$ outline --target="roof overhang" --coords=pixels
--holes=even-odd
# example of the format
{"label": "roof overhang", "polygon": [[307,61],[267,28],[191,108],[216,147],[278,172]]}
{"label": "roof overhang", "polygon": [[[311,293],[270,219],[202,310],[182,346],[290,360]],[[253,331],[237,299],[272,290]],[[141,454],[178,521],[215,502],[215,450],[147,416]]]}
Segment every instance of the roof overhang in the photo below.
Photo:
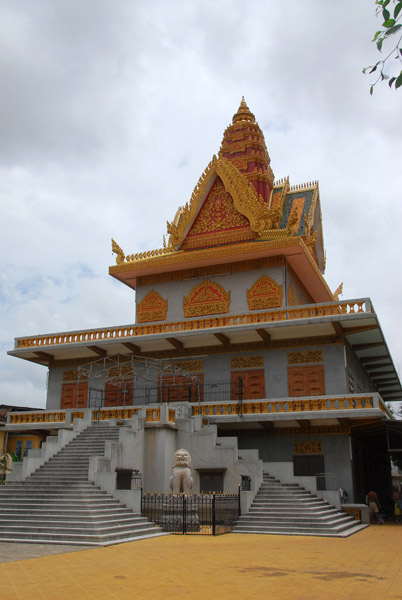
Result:
{"label": "roof overhang", "polygon": [[156,256],[152,256],[130,262],[126,262],[109,267],[109,274],[134,290],[137,284],[137,279],[142,276],[181,271],[197,268],[276,256],[284,256],[303,284],[312,296],[315,302],[327,302],[335,299],[311,254],[302,238],[289,236],[265,241],[255,241],[196,250],[176,251]]}
{"label": "roof overhang", "polygon": [[[314,308],[316,316],[302,318],[303,313],[309,312],[309,306],[289,307],[287,315],[293,314],[296,318],[261,320],[240,324],[223,324],[219,318],[206,320],[208,328],[203,320],[193,320],[189,329],[180,328],[180,322],[175,329],[163,324],[146,327],[130,325],[100,329],[53,334],[34,338],[16,338],[14,350],[10,351],[9,355],[47,366],[57,366],[58,362],[71,360],[84,361],[117,354],[134,354],[159,358],[195,357],[215,353],[267,350],[290,347],[313,346],[338,343],[347,344],[371,379],[374,387],[386,401],[402,401],[402,388],[376,314],[374,313],[369,299],[342,301],[338,306],[347,307],[360,307],[351,312],[336,314],[326,314],[333,303],[323,304]],[[276,310],[266,313],[275,317]]]}

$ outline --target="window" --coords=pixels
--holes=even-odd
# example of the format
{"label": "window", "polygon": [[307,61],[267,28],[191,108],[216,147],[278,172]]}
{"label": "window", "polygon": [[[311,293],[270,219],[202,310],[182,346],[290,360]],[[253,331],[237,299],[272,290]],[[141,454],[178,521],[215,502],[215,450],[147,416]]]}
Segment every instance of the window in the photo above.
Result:
{"label": "window", "polygon": [[200,471],[200,491],[205,493],[214,492],[219,493],[223,492],[223,486],[224,472],[211,470],[212,471]]}
{"label": "window", "polygon": [[27,440],[25,446],[24,456],[27,456],[30,449],[32,449],[32,440]]}
{"label": "window", "polygon": [[18,458],[20,458],[22,457],[23,447],[23,440],[17,440],[16,443],[16,448],[15,453]]}

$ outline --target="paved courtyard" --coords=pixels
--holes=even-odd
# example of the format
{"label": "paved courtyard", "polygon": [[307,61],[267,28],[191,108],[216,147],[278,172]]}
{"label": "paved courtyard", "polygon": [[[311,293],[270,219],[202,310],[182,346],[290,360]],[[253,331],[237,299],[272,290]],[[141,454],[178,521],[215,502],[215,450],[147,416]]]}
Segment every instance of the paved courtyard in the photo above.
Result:
{"label": "paved courtyard", "polygon": [[402,525],[387,524],[382,526],[372,526],[358,534],[346,539],[231,534],[213,538],[208,536],[166,536],[102,548],[80,549],[76,547],[0,543],[0,560],[7,561],[0,564],[0,600],[48,600],[52,599],[87,600],[104,599],[114,600],[139,598],[150,599],[250,599],[321,599],[332,600],[402,599]]}

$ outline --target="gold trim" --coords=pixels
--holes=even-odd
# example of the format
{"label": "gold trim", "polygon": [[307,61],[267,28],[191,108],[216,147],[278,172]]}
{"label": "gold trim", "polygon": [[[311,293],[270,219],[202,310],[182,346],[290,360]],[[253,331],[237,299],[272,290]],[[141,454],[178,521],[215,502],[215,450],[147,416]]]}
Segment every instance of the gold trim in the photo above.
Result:
{"label": "gold trim", "polygon": [[137,282],[137,286],[154,285],[174,281],[221,275],[225,275],[240,272],[255,270],[264,268],[279,267],[285,264],[285,256],[277,256],[275,257],[268,257],[253,259],[246,261],[201,267],[179,271],[152,274],[138,277]]}
{"label": "gold trim", "polygon": [[311,351],[293,352],[288,353],[288,364],[316,363],[320,363],[323,362],[323,354],[322,350],[309,350]]}
{"label": "gold trim", "polygon": [[253,356],[231,357],[231,369],[233,370],[253,368],[259,368],[264,367],[264,359],[263,355],[257,355]]}
{"label": "gold trim", "polygon": [[151,289],[137,305],[136,315],[137,313],[137,323],[142,323],[158,321],[166,321],[168,306],[168,301],[162,297],[159,293]]}
{"label": "gold trim", "polygon": [[204,368],[204,361],[202,360],[194,360],[192,361],[176,361],[172,363],[174,366],[182,370],[193,373],[198,373],[203,372]]}
{"label": "gold trim", "polygon": [[209,280],[204,280],[192,288],[187,297],[183,297],[183,308],[185,317],[195,317],[229,312],[231,291],[226,292],[224,288],[219,283]]}
{"label": "gold trim", "polygon": [[271,278],[264,274],[260,276],[246,293],[247,301],[249,310],[258,310],[268,308],[280,307],[282,304],[283,286],[278,284]]}
{"label": "gold trim", "polygon": [[312,441],[303,441],[305,442],[297,441],[295,442],[293,452],[296,455],[302,455],[321,454],[323,453],[322,442],[317,440]]}
{"label": "gold trim", "polygon": [[45,347],[60,346],[67,344],[88,344],[105,340],[115,341],[121,339],[134,338],[145,335],[179,333],[183,331],[208,330],[212,328],[221,328],[239,325],[252,324],[258,324],[260,328],[263,323],[319,318],[325,316],[334,316],[345,314],[372,313],[364,309],[365,299],[361,301],[330,303],[293,307],[288,307],[284,309],[274,309],[258,313],[248,313],[188,321],[170,322],[161,324],[139,325],[129,325],[118,327],[53,334],[23,338],[16,338],[16,349],[30,348],[41,349]]}

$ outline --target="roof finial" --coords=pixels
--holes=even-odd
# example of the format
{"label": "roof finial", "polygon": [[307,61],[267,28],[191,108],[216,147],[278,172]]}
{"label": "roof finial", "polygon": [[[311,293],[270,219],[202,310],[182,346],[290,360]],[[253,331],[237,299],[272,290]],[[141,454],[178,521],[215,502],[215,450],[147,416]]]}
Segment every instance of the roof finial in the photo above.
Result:
{"label": "roof finial", "polygon": [[237,112],[233,117],[233,121],[232,119],[233,124],[234,124],[241,121],[246,121],[250,122],[255,123],[255,118],[254,114],[252,114],[247,105],[243,95],[241,103]]}

